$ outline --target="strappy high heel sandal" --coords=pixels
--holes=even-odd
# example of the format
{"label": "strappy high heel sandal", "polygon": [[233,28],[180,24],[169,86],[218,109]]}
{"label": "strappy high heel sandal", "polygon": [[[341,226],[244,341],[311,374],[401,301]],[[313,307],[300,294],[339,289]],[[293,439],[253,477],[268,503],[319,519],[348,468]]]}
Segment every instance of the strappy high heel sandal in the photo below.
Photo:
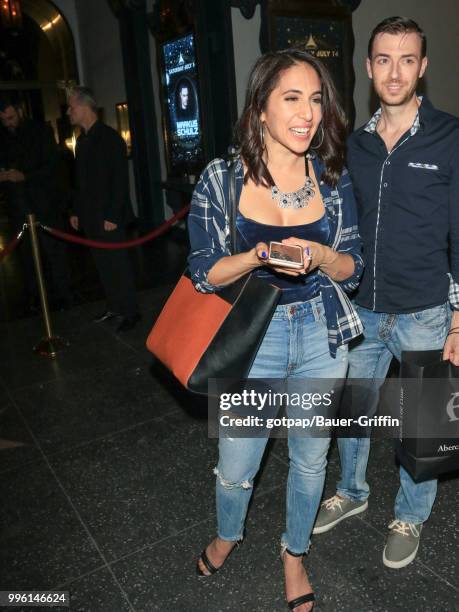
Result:
{"label": "strappy high heel sandal", "polygon": [[[288,608],[294,612],[295,608],[305,603],[315,602],[315,596],[313,592],[305,594],[287,602]],[[294,557],[303,557],[305,553],[294,553],[289,550],[286,546],[282,546],[280,555],[282,562],[286,553]]]}
{"label": "strappy high heel sandal", "polygon": [[[208,557],[205,548],[202,552],[196,564],[196,571],[198,576],[203,577],[209,577],[213,575],[219,571],[225,564],[227,560],[235,548],[239,547],[241,541],[236,541],[235,544],[228,554],[222,565],[217,568],[211,562]],[[204,565],[209,572],[209,574],[204,573],[199,566],[199,560],[201,560]]]}

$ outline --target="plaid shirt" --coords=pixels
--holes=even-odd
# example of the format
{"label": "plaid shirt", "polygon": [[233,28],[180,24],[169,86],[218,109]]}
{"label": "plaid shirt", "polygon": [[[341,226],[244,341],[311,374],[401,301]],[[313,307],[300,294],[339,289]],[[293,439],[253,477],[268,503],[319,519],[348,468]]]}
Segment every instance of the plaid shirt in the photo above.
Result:
{"label": "plaid shirt", "polygon": [[[353,275],[344,281],[335,282],[319,270],[320,290],[327,323],[330,354],[335,358],[337,349],[362,333],[363,327],[361,322],[345,292],[352,292],[357,288],[363,269],[360,237],[358,233],[356,207],[352,187],[348,173],[344,170],[336,188],[331,188],[321,180],[319,185],[328,218],[330,229],[329,246],[337,251],[351,255],[354,260],[355,267]],[[208,282],[208,273],[219,259],[230,255],[230,233],[228,209],[229,188],[228,183],[228,163],[222,159],[214,159],[204,170],[194,191],[188,221],[191,250],[188,260],[192,280],[197,290],[203,292],[217,292],[221,287]],[[236,161],[236,196],[238,203],[242,192],[244,173],[242,162],[239,157]],[[323,166],[317,159],[312,158],[315,174],[319,178],[323,171]]]}

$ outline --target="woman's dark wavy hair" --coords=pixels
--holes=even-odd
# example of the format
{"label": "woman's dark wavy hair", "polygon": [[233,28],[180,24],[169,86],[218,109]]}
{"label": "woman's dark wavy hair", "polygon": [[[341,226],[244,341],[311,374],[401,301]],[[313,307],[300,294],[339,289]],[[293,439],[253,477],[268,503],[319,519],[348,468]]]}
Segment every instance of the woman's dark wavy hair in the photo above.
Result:
{"label": "woman's dark wavy hair", "polygon": [[[250,179],[257,185],[273,186],[274,182],[262,156],[264,147],[261,137],[262,123],[259,116],[265,109],[270,94],[276,87],[282,72],[295,65],[303,63],[310,65],[319,75],[322,88],[322,112],[323,142],[317,142],[320,134],[316,133],[311,146],[324,164],[325,168],[321,179],[332,187],[336,185],[344,167],[345,153],[346,121],[344,113],[340,105],[337,92],[329,72],[321,61],[304,51],[297,49],[288,49],[280,51],[268,52],[259,58],[252,69],[249,79],[244,110],[235,128],[235,142],[247,167],[244,179],[245,184]],[[314,140],[319,146],[315,148]],[[318,132],[322,132],[319,127]]]}

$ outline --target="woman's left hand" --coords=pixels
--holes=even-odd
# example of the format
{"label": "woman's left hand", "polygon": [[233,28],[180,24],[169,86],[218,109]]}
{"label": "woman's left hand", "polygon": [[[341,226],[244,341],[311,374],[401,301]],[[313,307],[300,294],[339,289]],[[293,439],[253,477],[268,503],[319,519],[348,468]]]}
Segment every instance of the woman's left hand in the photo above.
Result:
{"label": "woman's left hand", "polygon": [[321,266],[321,265],[333,263],[333,261],[337,258],[338,254],[329,247],[316,242],[291,237],[283,240],[282,243],[293,246],[301,246],[303,250],[304,266],[303,273],[308,273]]}

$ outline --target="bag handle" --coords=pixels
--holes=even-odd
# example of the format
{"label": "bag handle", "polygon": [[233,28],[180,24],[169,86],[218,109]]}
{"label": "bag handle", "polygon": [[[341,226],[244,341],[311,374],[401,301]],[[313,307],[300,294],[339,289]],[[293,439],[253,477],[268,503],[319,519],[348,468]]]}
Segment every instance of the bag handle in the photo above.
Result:
{"label": "bag handle", "polygon": [[231,254],[237,254],[237,240],[236,221],[237,213],[236,190],[236,178],[235,174],[236,161],[232,159],[228,168],[228,182],[229,204],[228,208],[230,233],[230,242]]}

